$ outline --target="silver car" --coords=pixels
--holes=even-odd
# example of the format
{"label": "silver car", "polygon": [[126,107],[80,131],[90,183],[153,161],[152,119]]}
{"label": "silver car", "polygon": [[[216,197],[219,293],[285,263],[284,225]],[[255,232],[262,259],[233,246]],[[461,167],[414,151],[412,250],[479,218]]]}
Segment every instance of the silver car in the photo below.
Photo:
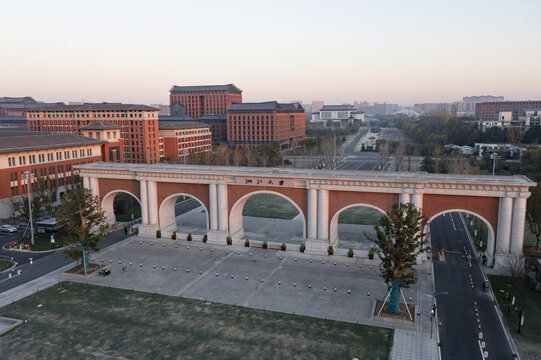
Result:
{"label": "silver car", "polygon": [[5,224],[4,225],[0,225],[0,232],[4,232],[13,233],[17,232],[17,228],[11,225]]}

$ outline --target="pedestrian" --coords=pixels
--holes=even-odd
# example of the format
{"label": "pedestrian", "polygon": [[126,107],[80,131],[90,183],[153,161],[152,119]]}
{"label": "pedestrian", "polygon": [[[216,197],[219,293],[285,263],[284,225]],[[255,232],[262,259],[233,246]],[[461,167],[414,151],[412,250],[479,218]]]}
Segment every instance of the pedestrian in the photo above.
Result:
{"label": "pedestrian", "polygon": [[124,226],[124,231],[126,237],[128,234],[128,227],[126,226]]}
{"label": "pedestrian", "polygon": [[486,265],[487,261],[487,256],[485,255],[483,255],[482,259],[483,265]]}

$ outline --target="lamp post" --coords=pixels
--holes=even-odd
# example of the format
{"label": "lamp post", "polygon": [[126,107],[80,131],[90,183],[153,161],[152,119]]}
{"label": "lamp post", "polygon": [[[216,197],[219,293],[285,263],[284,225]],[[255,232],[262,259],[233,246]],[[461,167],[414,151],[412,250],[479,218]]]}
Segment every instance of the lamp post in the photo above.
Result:
{"label": "lamp post", "polygon": [[501,159],[501,156],[497,156],[499,155],[496,153],[492,153],[490,156],[490,157],[493,161],[493,165],[492,174],[494,177],[495,173],[495,167],[496,159]]}
{"label": "lamp post", "polygon": [[28,204],[29,208],[29,218],[30,224],[31,240],[31,244],[34,245],[34,241],[33,222],[32,214],[31,201],[31,196],[30,189],[31,177],[32,173],[28,170],[23,173],[26,175],[27,183]]}

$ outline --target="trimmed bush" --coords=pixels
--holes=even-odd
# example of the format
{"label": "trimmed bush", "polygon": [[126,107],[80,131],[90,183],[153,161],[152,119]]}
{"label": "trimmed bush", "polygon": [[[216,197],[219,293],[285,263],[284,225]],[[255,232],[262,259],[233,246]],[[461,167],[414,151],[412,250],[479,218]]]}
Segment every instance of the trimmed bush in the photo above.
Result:
{"label": "trimmed bush", "polygon": [[203,243],[205,243],[207,242],[207,236],[206,233],[203,237],[203,241],[202,239]]}
{"label": "trimmed bush", "polygon": [[226,244],[228,245],[232,245],[232,238],[229,236],[227,236],[226,239]]}
{"label": "trimmed bush", "polygon": [[282,243],[280,248],[282,252],[283,251],[286,251],[286,244],[284,243]]}
{"label": "trimmed bush", "polygon": [[187,241],[192,241],[192,234],[190,233],[188,233],[187,237]]}
{"label": "trimmed bush", "polygon": [[352,248],[350,248],[349,247],[348,252],[347,254],[349,258],[353,258],[354,253]]}
{"label": "trimmed bush", "polygon": [[245,241],[245,247],[250,247],[250,242],[247,238]]}
{"label": "trimmed bush", "polygon": [[305,245],[303,242],[300,246],[300,252],[304,253],[305,251]]}
{"label": "trimmed bush", "polygon": [[174,231],[171,236],[172,240],[176,240],[177,236],[176,231]]}
{"label": "trimmed bush", "polygon": [[328,254],[328,255],[332,255],[334,254],[334,250],[332,246],[329,246],[327,250]]}
{"label": "trimmed bush", "polygon": [[157,230],[156,233],[156,238],[161,238],[161,230]]}
{"label": "trimmed bush", "polygon": [[376,249],[372,248],[370,250],[369,248],[368,257],[370,259],[374,259],[375,250]]}
{"label": "trimmed bush", "polygon": [[266,240],[264,240],[262,246],[263,249],[267,249],[268,248],[268,244]]}

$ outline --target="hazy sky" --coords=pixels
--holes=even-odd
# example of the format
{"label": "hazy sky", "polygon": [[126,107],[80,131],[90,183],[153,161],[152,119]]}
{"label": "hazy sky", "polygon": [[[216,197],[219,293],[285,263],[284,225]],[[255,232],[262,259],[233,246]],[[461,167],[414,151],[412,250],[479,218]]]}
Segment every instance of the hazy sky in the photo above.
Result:
{"label": "hazy sky", "polygon": [[442,1],[438,0],[297,1],[267,0],[126,1],[116,0],[22,1],[0,0],[0,96],[30,96],[45,101],[115,101],[138,103],[167,103],[171,85],[223,84],[232,82],[243,90],[244,101],[324,100],[328,103],[360,101],[401,103],[453,101],[468,95],[502,95],[509,99],[541,99],[541,0]]}

